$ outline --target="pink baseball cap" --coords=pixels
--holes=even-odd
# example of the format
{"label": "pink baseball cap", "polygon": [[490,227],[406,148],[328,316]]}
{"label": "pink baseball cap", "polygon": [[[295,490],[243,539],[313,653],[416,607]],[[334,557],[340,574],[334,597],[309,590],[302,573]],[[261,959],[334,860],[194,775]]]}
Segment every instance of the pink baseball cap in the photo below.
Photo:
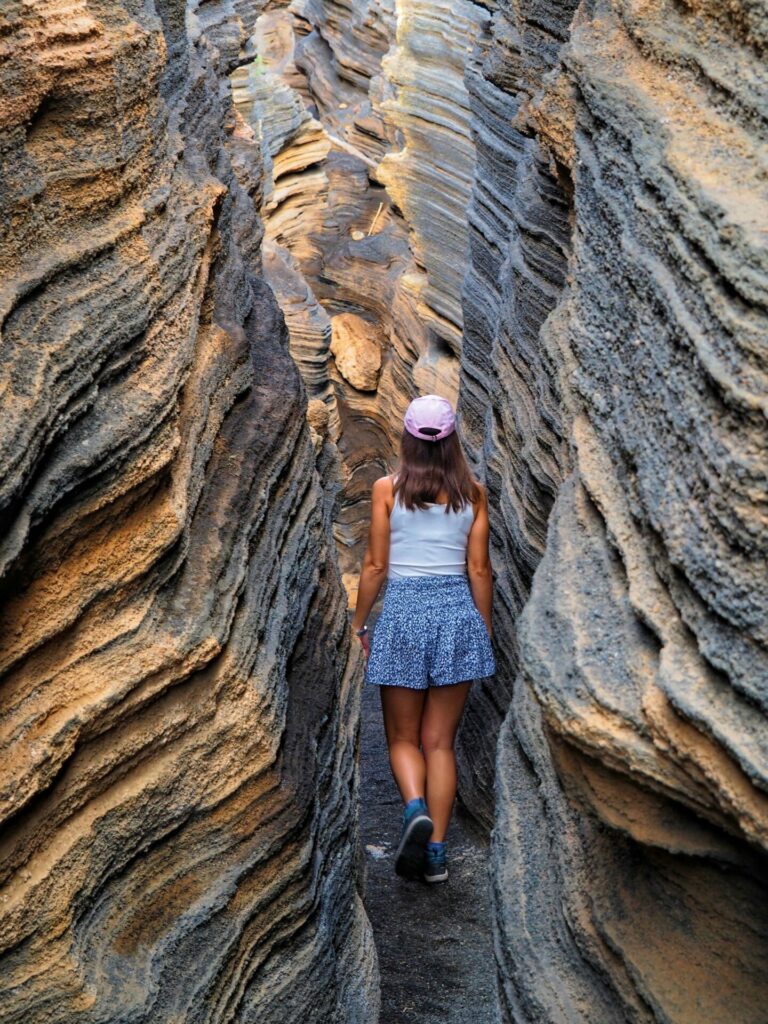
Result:
{"label": "pink baseball cap", "polygon": [[432,441],[437,441],[449,435],[455,430],[456,420],[454,411],[449,401],[439,395],[426,395],[414,399],[410,404],[405,414],[404,424],[409,433],[423,440]]}

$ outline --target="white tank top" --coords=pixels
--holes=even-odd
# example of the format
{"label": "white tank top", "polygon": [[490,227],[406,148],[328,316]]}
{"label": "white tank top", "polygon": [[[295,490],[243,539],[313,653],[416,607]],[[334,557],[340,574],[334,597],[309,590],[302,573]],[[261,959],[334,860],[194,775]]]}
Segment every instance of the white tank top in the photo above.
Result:
{"label": "white tank top", "polygon": [[474,519],[474,506],[470,502],[458,514],[451,509],[446,513],[444,504],[432,503],[425,509],[406,510],[396,498],[390,517],[390,539],[388,579],[409,576],[466,574],[466,558],[467,538]]}

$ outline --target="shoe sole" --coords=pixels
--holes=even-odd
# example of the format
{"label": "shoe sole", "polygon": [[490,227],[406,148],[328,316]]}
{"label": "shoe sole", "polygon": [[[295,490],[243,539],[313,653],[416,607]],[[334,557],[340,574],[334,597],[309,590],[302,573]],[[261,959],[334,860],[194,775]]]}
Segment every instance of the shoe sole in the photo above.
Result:
{"label": "shoe sole", "polygon": [[441,874],[430,875],[426,873],[424,873],[423,877],[425,881],[431,884],[436,883],[447,881],[448,877],[448,872],[446,868]]}
{"label": "shoe sole", "polygon": [[417,815],[408,823],[401,839],[396,853],[395,864],[395,872],[402,877],[410,879],[417,879],[423,870],[423,862],[425,846],[433,831],[433,822],[427,815]]}

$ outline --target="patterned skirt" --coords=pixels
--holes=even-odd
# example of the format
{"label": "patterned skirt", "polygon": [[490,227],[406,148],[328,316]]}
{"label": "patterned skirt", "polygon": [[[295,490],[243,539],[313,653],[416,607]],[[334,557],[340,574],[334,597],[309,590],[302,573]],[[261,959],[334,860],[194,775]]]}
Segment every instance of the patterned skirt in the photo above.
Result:
{"label": "patterned skirt", "polygon": [[391,578],[387,581],[382,610],[373,630],[370,652],[364,681],[378,685],[396,685],[417,689],[450,684],[492,676],[496,669],[490,637],[483,619],[475,607],[466,575],[434,575]]}

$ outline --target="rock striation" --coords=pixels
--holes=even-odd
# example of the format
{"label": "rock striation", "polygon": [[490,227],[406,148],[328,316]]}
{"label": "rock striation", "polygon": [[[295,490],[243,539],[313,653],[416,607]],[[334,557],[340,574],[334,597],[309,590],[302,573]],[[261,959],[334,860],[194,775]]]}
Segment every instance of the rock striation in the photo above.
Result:
{"label": "rock striation", "polygon": [[471,448],[491,493],[500,657],[499,680],[475,691],[464,728],[462,794],[478,814],[493,822],[493,874],[502,1019],[510,1021],[762,1022],[766,1003],[766,840],[768,836],[765,470],[766,225],[768,206],[759,154],[766,111],[758,96],[765,28],[750,7],[594,4],[497,4],[480,74],[468,73],[478,164],[469,216],[472,267],[465,281],[461,400]]}
{"label": "rock striation", "polygon": [[766,247],[764,15],[756,5],[577,0],[295,0],[290,4],[235,2],[77,5],[55,0],[3,9],[4,276],[2,289],[4,421],[0,437],[3,812],[0,1010],[4,1020],[376,1020],[376,957],[355,881],[359,661],[348,646],[342,578],[353,596],[372,480],[390,467],[404,405],[418,390],[458,394],[464,440],[491,499],[498,677],[473,688],[460,736],[460,797],[489,830],[500,1019],[515,1024],[765,1024],[768,827],[766,596]]}
{"label": "rock striation", "polygon": [[[331,436],[339,445],[345,479],[336,529],[341,569],[352,598],[368,521],[370,487],[374,479],[391,468],[406,404],[417,392],[436,391],[456,397],[459,371],[460,289],[467,248],[465,209],[471,189],[473,152],[463,68],[473,50],[469,43],[488,21],[487,11],[466,0],[434,4],[325,3],[308,0],[262,14],[254,35],[257,58],[232,76],[238,108],[265,150],[274,177],[263,198],[268,278],[286,315],[293,353],[311,396],[328,405]],[[338,339],[338,325],[357,323],[356,337],[369,333],[380,350],[381,368],[349,376],[351,345]]]}
{"label": "rock striation", "polygon": [[[470,66],[466,78],[474,115],[472,123],[476,149],[476,175],[469,209],[469,260],[462,295],[464,315],[460,406],[465,444],[476,469],[487,486],[492,516],[491,554],[495,573],[495,621],[501,641],[497,646],[498,673],[490,683],[473,687],[462,725],[459,754],[460,793],[465,802],[489,828],[493,824],[496,738],[499,726],[508,708],[519,666],[515,635],[517,619],[527,600],[533,575],[545,549],[548,517],[569,461],[566,427],[563,423],[558,354],[545,340],[557,332],[557,306],[565,286],[571,243],[571,186],[568,168],[556,162],[519,118],[525,96],[511,69],[536,61],[498,11],[480,70]],[[566,26],[570,12],[562,8],[559,16]],[[516,39],[517,48],[509,52],[510,39]]]}
{"label": "rock striation", "polygon": [[[357,569],[371,479],[385,468],[396,443],[391,424],[433,365],[432,391],[452,388],[459,363],[461,423],[469,454],[490,492],[499,675],[474,689],[460,732],[461,799],[493,833],[496,946],[502,1019],[510,1021],[762,1022],[764,1014],[766,791],[765,470],[766,198],[759,149],[765,131],[764,72],[757,56],[766,28],[753,6],[522,0],[361,3],[303,0],[265,16],[262,55],[280,80],[246,116],[284,167],[302,167],[265,214],[267,235],[277,247],[294,354],[316,403],[324,404],[347,478],[336,529],[342,567],[351,579]],[[349,346],[332,341],[341,316],[380,330],[381,375],[353,380]],[[304,144],[309,123],[328,148]]]}
{"label": "rock striation", "polygon": [[377,1017],[376,955],[356,884],[358,657],[349,647],[345,601],[331,542],[339,460],[323,416],[306,425],[306,392],[290,355],[285,324],[260,267],[263,148],[233,107],[223,81],[244,60],[258,5],[241,2],[88,5],[52,0],[44,5],[6,4],[2,12],[3,237],[1,241],[4,417],[0,437],[0,621],[2,957],[0,1015],[6,1021],[364,1021]]}
{"label": "rock striation", "polygon": [[461,292],[468,243],[466,211],[474,173],[474,148],[471,137],[469,96],[464,84],[465,71],[474,66],[476,40],[484,35],[490,15],[483,6],[463,0],[409,0],[397,4],[398,19],[393,45],[383,61],[383,72],[390,89],[378,106],[382,114],[395,128],[402,147],[386,153],[376,172],[408,222],[415,261],[424,271],[421,314],[455,355],[460,351],[462,321]]}
{"label": "rock striation", "polygon": [[383,337],[379,327],[351,313],[342,313],[333,317],[331,325],[332,333],[331,350],[339,373],[351,386],[360,391],[376,391],[381,368]]}

